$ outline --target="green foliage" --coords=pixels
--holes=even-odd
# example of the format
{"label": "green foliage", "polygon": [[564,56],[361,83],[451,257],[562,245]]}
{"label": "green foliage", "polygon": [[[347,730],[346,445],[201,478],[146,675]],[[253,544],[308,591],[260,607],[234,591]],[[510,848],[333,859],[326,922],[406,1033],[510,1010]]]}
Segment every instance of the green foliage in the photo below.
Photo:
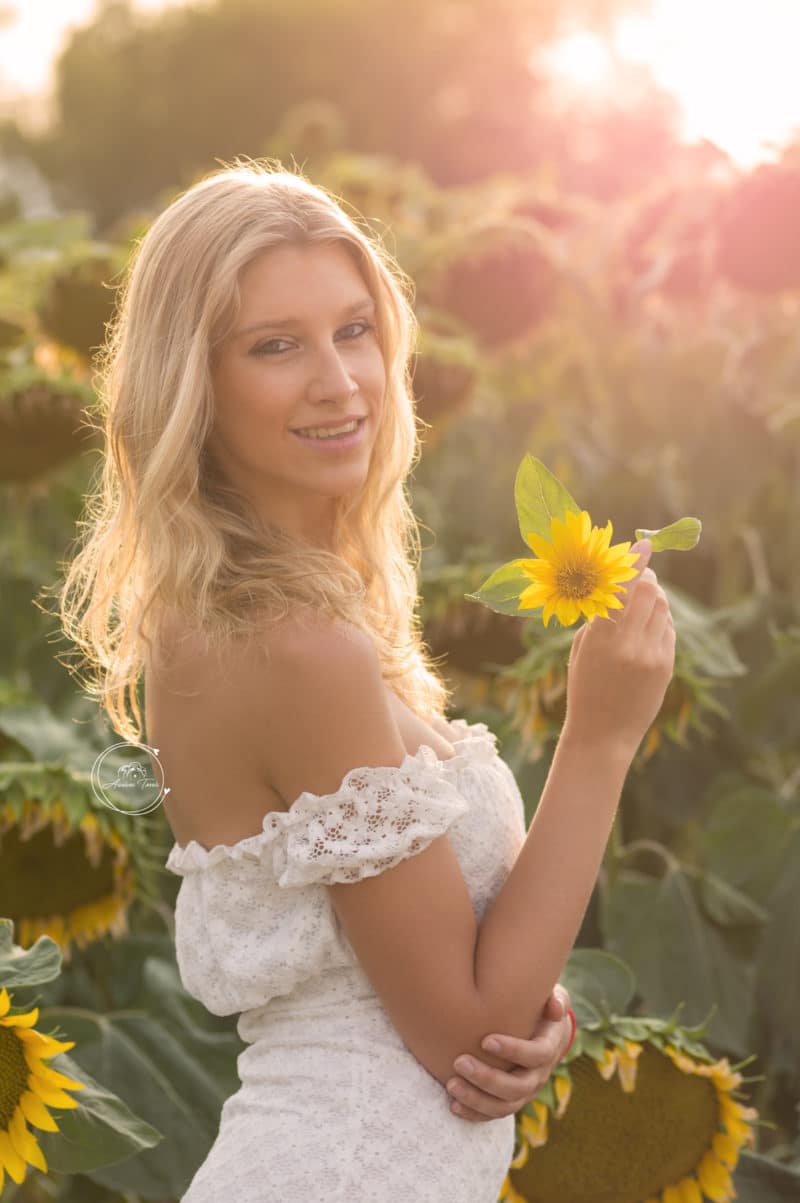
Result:
{"label": "green foliage", "polygon": [[[97,1082],[76,1059],[63,1052],[45,1061],[49,1067],[84,1085],[83,1089],[71,1094],[80,1105],[59,1115],[57,1132],[36,1132],[50,1170],[63,1173],[92,1172],[126,1161],[163,1142],[163,1134],[129,1108],[113,1090]],[[40,937],[30,949],[24,950],[13,942],[13,923],[0,917],[0,984],[13,987],[12,1014],[32,1009],[36,1002],[23,1002],[22,997],[26,987],[40,986],[57,978],[61,970],[61,956],[57,945],[47,936]],[[60,1040],[76,1038],[68,1025],[56,1035],[57,1013],[43,1009],[38,1018],[37,1029]]]}
{"label": "green foliage", "polygon": [[[309,12],[276,5],[270,23],[253,36],[253,5],[235,4],[208,15],[174,13],[153,38],[116,16],[74,40],[64,62],[63,176],[83,183],[98,218],[109,221],[142,204],[128,182],[172,190],[226,151],[231,111],[249,111],[235,145],[260,145],[271,127],[326,144],[310,176],[341,190],[381,235],[389,227],[401,262],[418,282],[417,310],[431,332],[422,349],[460,372],[454,379],[427,368],[424,402],[436,436],[412,476],[413,508],[434,536],[421,564],[422,618],[443,650],[472,654],[455,690],[455,705],[488,722],[520,784],[530,822],[557,740],[572,631],[510,621],[525,578],[507,562],[520,555],[519,540],[573,500],[666,553],[657,566],[677,630],[676,669],[655,734],[631,770],[583,930],[563,974],[590,1041],[611,1015],[632,1040],[642,1024],[668,1025],[679,1009],[719,1056],[757,1057],[751,1101],[773,1127],[760,1130],[763,1156],[744,1154],[736,1175],[739,1199],[780,1203],[797,1185],[788,1163],[798,1158],[800,964],[796,936],[800,842],[800,509],[797,295],[752,297],[709,271],[685,272],[689,219],[707,223],[719,184],[703,177],[664,181],[681,199],[671,226],[649,196],[631,197],[614,212],[512,170],[472,188],[438,189],[433,170],[338,150],[343,113],[353,147],[379,129],[381,146],[402,145],[409,107],[364,113],[354,100],[353,22],[362,10],[322,5],[325,62],[314,50],[295,76],[283,65],[265,81],[262,63],[294,61],[281,53]],[[81,1157],[97,1144],[96,1122],[115,1132],[112,1161],[71,1163],[46,1148],[51,1165],[74,1168],[74,1200],[177,1197],[210,1145],[223,1099],[236,1088],[238,1041],[232,1020],[215,1021],[182,989],[174,961],[170,923],[176,883],[162,871],[132,910],[130,935],[95,942],[55,974],[52,940],[5,958],[5,983],[38,987],[44,1024],[59,1022],[71,1036],[76,1077],[94,1081],[96,1121],[72,1132]],[[73,446],[38,477],[0,484],[11,520],[0,534],[0,588],[6,605],[0,643],[0,806],[63,797],[76,814],[86,805],[90,762],[116,738],[66,675],[49,640],[56,628],[31,601],[53,579],[75,531],[93,462]],[[438,280],[442,247],[483,216],[500,228],[512,216],[539,225],[538,243],[557,277],[546,313],[513,344],[487,342],[466,311],[448,314]],[[54,391],[87,389],[75,362],[42,368],[34,357],[46,339],[35,306],[72,245],[86,253],[86,219],[73,215],[58,222],[9,222],[0,227],[3,369],[47,377]],[[454,85],[473,42],[466,31],[450,63],[439,41],[414,27],[416,9],[397,18],[397,54],[383,74],[385,96],[405,95],[395,81],[412,29],[420,102],[429,111],[433,84]],[[425,161],[466,180],[488,141],[494,107],[471,144],[454,142],[449,125],[431,133]],[[168,102],[211,60],[233,108],[218,120]],[[124,155],[134,130],[146,130],[147,170],[109,155],[101,126],[116,126]],[[312,74],[323,128],[307,128],[315,110],[282,125],[284,107],[305,101]],[[515,516],[519,461],[550,465],[536,492],[525,488]],[[138,829],[157,861],[171,833],[162,814]],[[256,112],[246,78],[257,70],[263,105]],[[517,4],[519,21],[546,19]],[[483,21],[492,38],[503,23]],[[146,1127],[163,1138],[147,1145]],[[713,252],[714,229],[702,227]]]}
{"label": "green foliage", "polygon": [[[531,533],[550,542],[553,518],[564,523],[567,513],[580,514],[581,508],[562,483],[541,461],[528,454],[519,465],[514,483],[514,495],[521,536],[529,544]],[[518,559],[495,570],[476,593],[464,594],[467,599],[481,602],[497,612],[529,617],[533,611],[531,607],[520,607],[519,596],[531,582]],[[659,530],[636,530],[636,540],[650,538],[653,552],[667,550],[691,550],[699,540],[701,524],[697,518],[685,517]]]}

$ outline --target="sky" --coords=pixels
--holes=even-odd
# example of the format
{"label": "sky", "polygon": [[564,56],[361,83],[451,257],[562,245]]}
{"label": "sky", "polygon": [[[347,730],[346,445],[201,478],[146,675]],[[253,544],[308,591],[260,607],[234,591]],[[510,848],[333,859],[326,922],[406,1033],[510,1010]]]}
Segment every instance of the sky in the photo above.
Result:
{"label": "sky", "polygon": [[[683,111],[683,135],[692,142],[705,137],[717,143],[744,167],[774,156],[775,148],[800,127],[800,88],[797,65],[800,42],[800,0],[650,0],[650,10],[621,19],[610,44],[587,32],[573,34],[553,50],[550,59],[553,76],[560,88],[591,97],[613,90],[614,59],[648,65],[657,81],[676,96]],[[85,23],[95,11],[95,0],[0,0],[0,10],[16,10],[16,22],[0,26],[0,112],[19,94],[30,96],[47,92],[52,65],[71,28]],[[142,12],[193,2],[189,0],[133,0],[133,7]]]}
{"label": "sky", "polygon": [[[12,23],[0,23],[0,99],[5,101],[20,94],[36,94],[48,91],[52,66],[71,29],[88,23],[96,9],[96,0],[0,0],[0,14],[10,10],[16,15]],[[141,12],[151,11],[188,2],[188,0],[133,0],[132,7]]]}
{"label": "sky", "polygon": [[552,70],[571,90],[590,95],[613,89],[614,58],[647,65],[657,81],[677,98],[683,112],[682,136],[691,142],[706,138],[716,143],[745,168],[767,159],[800,128],[800,84],[797,63],[800,50],[800,0],[652,0],[648,11],[621,19],[610,46],[591,34],[579,33],[565,40],[551,58]]}

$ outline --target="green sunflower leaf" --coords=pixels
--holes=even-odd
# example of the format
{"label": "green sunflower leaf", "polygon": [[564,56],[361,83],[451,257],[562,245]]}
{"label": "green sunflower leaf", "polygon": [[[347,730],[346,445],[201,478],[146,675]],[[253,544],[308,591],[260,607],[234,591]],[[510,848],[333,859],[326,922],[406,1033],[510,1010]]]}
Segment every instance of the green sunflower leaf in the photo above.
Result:
{"label": "green sunflower leaf", "polygon": [[636,990],[636,979],[632,968],[619,956],[604,949],[580,947],[571,952],[560,980],[572,996],[580,996],[590,1002],[597,1012],[624,1016]]}
{"label": "green sunflower leaf", "polygon": [[635,532],[636,541],[647,539],[651,540],[653,553],[665,550],[689,550],[695,547],[699,541],[702,525],[699,519],[692,517],[684,517],[665,527],[655,530],[637,528]]}
{"label": "green sunflower leaf", "polygon": [[522,539],[527,544],[527,532],[533,532],[550,542],[551,537],[551,518],[556,517],[563,522],[567,512],[581,513],[581,509],[561,482],[536,457],[526,454],[518,468],[514,489],[515,501]]}
{"label": "green sunflower leaf", "polygon": [[[40,936],[31,947],[27,949],[13,942],[14,922],[8,918],[0,918],[0,985],[10,990],[16,987],[28,987],[52,980],[58,977],[61,971],[62,954],[59,945],[48,936]],[[11,1007],[12,1013],[16,1013],[21,1004],[14,1000]]]}
{"label": "green sunflower leaf", "polygon": [[108,1089],[64,1052],[49,1062],[47,1066],[84,1084],[84,1089],[69,1095],[79,1103],[78,1107],[58,1116],[58,1133],[36,1133],[50,1171],[68,1174],[93,1171],[125,1161],[145,1150],[150,1150],[164,1140],[164,1134],[131,1109],[120,1097]]}
{"label": "green sunflower leaf", "polygon": [[503,565],[492,573],[476,592],[463,595],[466,599],[480,602],[496,612],[503,614],[514,614],[530,615],[534,612],[529,609],[520,610],[519,605],[519,597],[523,590],[531,584],[531,580],[518,565],[518,561],[512,561]]}

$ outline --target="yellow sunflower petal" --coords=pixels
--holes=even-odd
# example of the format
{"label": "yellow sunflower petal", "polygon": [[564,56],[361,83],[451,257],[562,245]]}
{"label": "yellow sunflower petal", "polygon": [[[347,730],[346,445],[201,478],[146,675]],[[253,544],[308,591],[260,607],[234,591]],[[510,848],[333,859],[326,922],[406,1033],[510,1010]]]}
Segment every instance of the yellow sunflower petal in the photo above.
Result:
{"label": "yellow sunflower petal", "polygon": [[740,1086],[743,1080],[741,1074],[730,1069],[730,1064],[726,1058],[710,1066],[710,1075],[718,1087],[726,1090],[735,1089]]}
{"label": "yellow sunflower petal", "polygon": [[48,1131],[59,1131],[58,1126],[52,1116],[34,1092],[26,1091],[20,1097],[19,1106],[28,1122],[35,1127]]}
{"label": "yellow sunflower petal", "polygon": [[8,1125],[7,1133],[14,1149],[24,1160],[31,1161],[31,1153],[36,1144],[35,1138],[27,1127],[24,1115],[17,1107]]}
{"label": "yellow sunflower petal", "polygon": [[15,1183],[20,1184],[24,1179],[26,1171],[25,1162],[14,1147],[9,1136],[6,1132],[0,1131],[0,1165],[4,1168]]}
{"label": "yellow sunflower petal", "polygon": [[554,1089],[557,1103],[557,1107],[555,1113],[556,1118],[562,1118],[570,1099],[572,1091],[572,1085],[570,1077],[563,1075],[557,1075],[554,1079]]}
{"label": "yellow sunflower petal", "polygon": [[516,1157],[510,1162],[511,1168],[517,1169],[521,1168],[527,1163],[530,1151],[530,1146],[526,1139],[521,1142],[521,1147]]}
{"label": "yellow sunflower petal", "polygon": [[662,1203],[681,1203],[680,1193],[678,1187],[675,1185],[667,1185],[662,1192]]}
{"label": "yellow sunflower petal", "polygon": [[539,558],[548,560],[552,557],[553,549],[552,544],[534,532],[528,532],[526,536],[526,541]]}
{"label": "yellow sunflower petal", "polygon": [[732,1197],[733,1184],[727,1168],[721,1163],[713,1152],[707,1151],[703,1156],[698,1167],[697,1174],[702,1190],[713,1203],[728,1203]]}
{"label": "yellow sunflower petal", "polygon": [[628,1056],[624,1051],[618,1050],[618,1070],[620,1082],[625,1093],[631,1093],[635,1090],[637,1066],[635,1056]]}
{"label": "yellow sunflower petal", "polygon": [[30,1046],[32,1051],[39,1057],[49,1057],[69,1050],[75,1046],[75,1041],[60,1041],[35,1029],[20,1029],[16,1034],[24,1043]]}
{"label": "yellow sunflower petal", "polygon": [[48,1173],[48,1165],[40,1145],[34,1140],[33,1150],[28,1159],[29,1163],[44,1173]]}
{"label": "yellow sunflower petal", "polygon": [[523,1111],[520,1116],[520,1128],[525,1141],[530,1148],[534,1148],[544,1145],[547,1140],[547,1119],[548,1113],[547,1108],[534,1099],[531,1105],[533,1112]]}
{"label": "yellow sunflower petal", "polygon": [[731,1170],[735,1169],[739,1158],[740,1146],[729,1133],[718,1131],[712,1139],[712,1148],[717,1157]]}
{"label": "yellow sunflower petal", "polygon": [[733,1113],[723,1114],[723,1122],[728,1133],[733,1140],[740,1146],[746,1143],[753,1145],[754,1141],[754,1135],[750,1125]]}
{"label": "yellow sunflower petal", "polygon": [[75,1081],[66,1075],[57,1071],[51,1067],[40,1063],[31,1073],[46,1085],[74,1089],[83,1089],[85,1084]]}
{"label": "yellow sunflower petal", "polygon": [[693,1177],[686,1177],[678,1184],[679,1198],[680,1203],[703,1203],[703,1199],[699,1184]]}
{"label": "yellow sunflower petal", "polygon": [[10,1006],[10,998],[6,988],[2,987],[0,990],[0,1017],[5,1016]]}
{"label": "yellow sunflower petal", "polygon": [[[28,1163],[45,1173],[49,1172],[48,1167],[43,1153],[33,1133],[28,1129],[22,1112],[18,1109],[13,1118],[9,1129],[14,1145]],[[20,1147],[24,1145],[24,1153]]]}
{"label": "yellow sunflower petal", "polygon": [[37,1022],[39,1015],[39,1009],[34,1007],[31,1011],[13,1015],[7,1015],[0,1020],[0,1024],[9,1027],[15,1027],[30,1028]]}
{"label": "yellow sunflower petal", "polygon": [[35,1094],[48,1106],[64,1109],[71,1109],[80,1106],[80,1102],[58,1088],[47,1086],[33,1079],[30,1084]]}
{"label": "yellow sunflower petal", "polygon": [[599,1072],[605,1080],[610,1080],[617,1068],[618,1060],[618,1053],[616,1048],[610,1047],[606,1047],[601,1061],[596,1063]]}

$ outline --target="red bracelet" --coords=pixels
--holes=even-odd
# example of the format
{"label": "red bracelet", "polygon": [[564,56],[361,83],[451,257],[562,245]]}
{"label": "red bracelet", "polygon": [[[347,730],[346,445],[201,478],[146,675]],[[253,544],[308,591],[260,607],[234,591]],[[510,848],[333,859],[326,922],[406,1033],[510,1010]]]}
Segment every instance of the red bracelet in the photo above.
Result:
{"label": "red bracelet", "polygon": [[569,1043],[567,1047],[562,1055],[562,1059],[568,1053],[574,1042],[577,1032],[577,1022],[576,1017],[572,1008],[568,1008],[567,1013],[571,1021],[572,1027],[572,1034]]}

